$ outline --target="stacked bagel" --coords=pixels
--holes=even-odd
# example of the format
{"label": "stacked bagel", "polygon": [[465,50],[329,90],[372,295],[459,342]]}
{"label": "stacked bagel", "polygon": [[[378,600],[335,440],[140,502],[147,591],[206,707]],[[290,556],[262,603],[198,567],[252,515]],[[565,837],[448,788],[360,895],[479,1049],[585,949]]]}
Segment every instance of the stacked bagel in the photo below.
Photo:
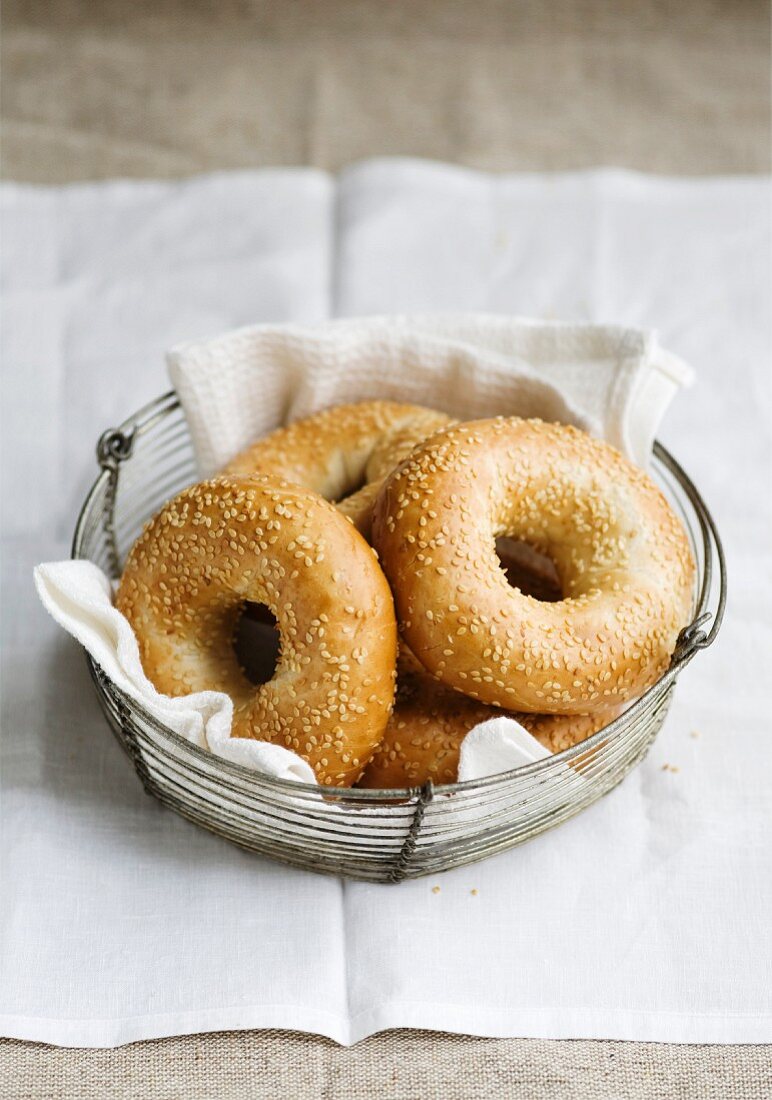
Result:
{"label": "stacked bagel", "polygon": [[[306,759],[323,785],[395,788],[456,781],[461,740],[474,725],[497,714],[512,714],[551,752],[567,748],[601,728],[661,675],[690,616],[695,567],[684,529],[654,482],[611,447],[572,427],[512,417],[457,423],[438,411],[394,402],[371,401],[334,407],[269,434],[233,459],[219,477],[187,488],[150,521],[127,558],[116,601],[137,634],[144,670],[159,691],[174,696],[207,689],[229,693],[234,703],[233,735],[280,743]],[[272,678],[254,684],[233,642],[245,607],[262,604],[275,622],[281,642]],[[504,566],[497,549],[507,538],[516,552]]]}

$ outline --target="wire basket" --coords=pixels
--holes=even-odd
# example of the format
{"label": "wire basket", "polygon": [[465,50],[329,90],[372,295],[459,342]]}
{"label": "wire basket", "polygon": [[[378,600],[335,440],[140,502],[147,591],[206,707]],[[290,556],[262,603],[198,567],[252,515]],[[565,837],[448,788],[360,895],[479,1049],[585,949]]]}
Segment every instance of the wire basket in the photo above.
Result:
{"label": "wire basket", "polygon": [[[713,521],[694,484],[663,446],[655,443],[652,472],[685,524],[698,566],[693,621],[681,634],[669,667],[659,680],[619,717],[583,743],[545,759],[492,777],[448,785],[381,791],[328,788],[273,778],[225,761],[188,742],[156,720],[108,679],[90,657],[89,665],[102,708],[122,747],[128,752],[147,792],[187,819],[243,847],[299,867],[368,881],[395,882],[471,863],[521,843],[570,818],[613,788],[643,758],[665,719],[677,676],[697,651],[711,644],[720,626],[725,602],[725,565],[720,540]],[[197,478],[191,438],[176,394],[171,391],[101,437],[96,451],[101,471],[86,499],[75,529],[72,557],[90,559],[114,578],[144,523],[171,497]]]}

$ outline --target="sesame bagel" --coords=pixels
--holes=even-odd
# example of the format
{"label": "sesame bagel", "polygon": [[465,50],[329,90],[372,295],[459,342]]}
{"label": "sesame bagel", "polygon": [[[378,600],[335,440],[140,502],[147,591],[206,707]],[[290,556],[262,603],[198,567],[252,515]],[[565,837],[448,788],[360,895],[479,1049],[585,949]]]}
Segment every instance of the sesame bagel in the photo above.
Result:
{"label": "sesame bagel", "polygon": [[[387,480],[373,510],[372,538],[393,589],[403,636],[421,663],[437,678],[475,699],[510,710],[557,714],[584,714],[617,706],[647,688],[666,667],[680,631],[691,615],[694,564],[685,532],[661,492],[647,476],[612,447],[572,427],[516,418],[495,418],[449,427],[419,446]],[[554,562],[564,599],[553,603],[541,602],[508,585],[494,548],[498,535],[525,541]]]}
{"label": "sesame bagel", "polygon": [[[234,702],[232,735],[269,741],[289,748],[309,762],[321,784],[347,786],[355,783],[383,734],[393,699],[396,652],[396,625],[391,594],[370,546],[335,508],[314,493],[274,478],[224,477],[189,487],[164,507],[148,525],[129,554],[115,603],[135,630],[145,673],[159,691],[173,697],[207,689],[226,692]],[[272,679],[258,686],[250,682],[239,664],[232,640],[246,601],[266,606],[275,618],[280,638],[279,658]]]}
{"label": "sesame bagel", "polygon": [[241,476],[260,474],[276,476],[311,489],[337,506],[365,536],[369,536],[372,505],[384,478],[409,454],[413,447],[435,431],[451,422],[449,416],[424,407],[387,401],[372,400],[329,408],[271,433],[253,444],[230,461],[223,472]]}
{"label": "sesame bagel", "polygon": [[481,722],[506,715],[516,720],[550,752],[555,753],[577,744],[606,725],[614,715],[601,712],[586,716],[510,713],[469,698],[433,679],[419,664],[403,645],[399,653],[396,703],[382,740],[371,758],[357,786],[370,789],[390,789],[421,786],[429,780],[438,785],[457,782],[461,743],[469,731]]}

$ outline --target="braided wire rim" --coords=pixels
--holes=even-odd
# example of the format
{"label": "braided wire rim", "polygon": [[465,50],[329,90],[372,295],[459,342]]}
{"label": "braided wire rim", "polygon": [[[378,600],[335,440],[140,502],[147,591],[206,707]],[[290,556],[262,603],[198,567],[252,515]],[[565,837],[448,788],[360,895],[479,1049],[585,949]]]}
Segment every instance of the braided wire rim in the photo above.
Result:
{"label": "braided wire rim", "polygon": [[[376,790],[329,787],[271,776],[232,762],[200,748],[161,723],[135,700],[109,681],[110,692],[127,712],[136,714],[171,742],[207,762],[208,767],[222,772],[223,776],[246,779],[257,789],[262,787],[300,796],[307,794],[318,798],[321,791],[329,801],[392,806],[401,801],[429,800],[433,794],[452,794],[482,790],[513,778],[524,778],[550,771],[558,761],[569,765],[578,758],[590,755],[668,694],[678,675],[698,651],[713,644],[721,625],[726,605],[726,564],[722,543],[714,520],[696,486],[677,461],[659,441],[654,441],[654,458],[672,475],[693,508],[702,542],[703,567],[695,603],[695,618],[681,632],[669,666],[658,680],[615,719],[587,739],[568,749],[517,768],[476,779],[450,784]],[[172,390],[144,406],[120,425],[103,433],[97,447],[97,457],[102,469],[86,497],[76,522],[71,551],[71,558],[90,560],[86,546],[88,525],[106,482],[115,476],[119,463],[131,457],[135,441],[181,406],[176,392]],[[87,657],[96,687],[105,678],[92,659]],[[718,575],[715,607],[710,607],[716,571]],[[712,618],[710,630],[703,629]]]}

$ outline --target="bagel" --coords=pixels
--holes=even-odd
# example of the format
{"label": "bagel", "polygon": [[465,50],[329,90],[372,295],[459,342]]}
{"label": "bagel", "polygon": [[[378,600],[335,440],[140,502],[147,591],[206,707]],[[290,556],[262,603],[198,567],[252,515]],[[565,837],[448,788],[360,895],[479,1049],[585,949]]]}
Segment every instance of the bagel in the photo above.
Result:
{"label": "bagel", "polygon": [[577,744],[606,725],[615,715],[602,712],[587,716],[545,715],[509,713],[467,697],[433,679],[405,648],[401,646],[398,661],[397,693],[394,709],[383,737],[356,786],[369,789],[391,789],[421,786],[429,780],[438,785],[455,783],[457,779],[461,744],[468,732],[479,723],[498,717],[507,716],[516,720],[550,752],[556,753]]}
{"label": "bagel", "polygon": [[[356,781],[383,734],[393,699],[396,652],[396,625],[391,594],[371,548],[340,512],[313,492],[271,477],[225,477],[191,486],[166,505],[147,526],[128,556],[115,603],[135,630],[144,671],[158,691],[173,697],[204,690],[223,691],[234,701],[232,735],[274,742],[295,751],[311,765],[320,783],[348,787]],[[275,618],[280,638],[279,656],[272,679],[258,686],[248,680],[236,656],[232,641],[246,601],[266,606]]]}
{"label": "bagel", "polygon": [[452,420],[446,415],[424,407],[387,401],[374,400],[332,407],[276,430],[248,447],[228,463],[223,474],[244,476],[259,474],[276,476],[311,489],[337,506],[365,536],[369,535],[371,510],[383,479],[408,455],[415,445]]}
{"label": "bagel", "polygon": [[[538,713],[579,714],[611,709],[645,690],[666,667],[681,629],[690,621],[695,566],[685,532],[661,492],[647,476],[612,447],[572,427],[516,418],[495,418],[448,427],[417,447],[384,484],[373,510],[372,539],[393,589],[402,634],[419,661],[437,678],[474,699],[509,710]],[[543,603],[508,585],[495,550],[495,538],[505,535],[526,542],[554,562],[564,599]]]}

